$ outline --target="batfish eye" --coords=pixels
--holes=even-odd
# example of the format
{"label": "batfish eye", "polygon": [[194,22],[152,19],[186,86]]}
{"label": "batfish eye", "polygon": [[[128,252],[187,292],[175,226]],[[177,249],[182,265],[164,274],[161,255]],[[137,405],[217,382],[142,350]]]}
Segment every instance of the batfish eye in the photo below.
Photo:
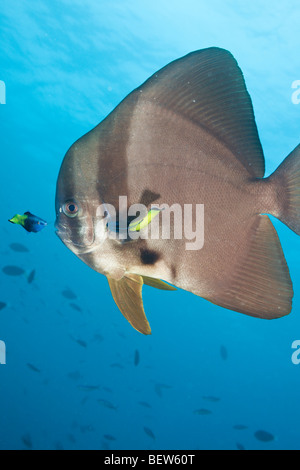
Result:
{"label": "batfish eye", "polygon": [[66,216],[70,217],[74,217],[78,214],[79,208],[77,204],[73,201],[67,201],[63,206],[63,211]]}

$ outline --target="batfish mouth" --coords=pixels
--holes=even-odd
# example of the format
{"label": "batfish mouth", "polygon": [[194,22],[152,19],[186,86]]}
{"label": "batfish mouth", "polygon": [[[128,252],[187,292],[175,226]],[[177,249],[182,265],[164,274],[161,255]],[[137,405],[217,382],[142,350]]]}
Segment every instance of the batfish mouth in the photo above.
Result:
{"label": "batfish mouth", "polygon": [[90,249],[94,244],[95,240],[94,227],[93,223],[87,226],[81,225],[77,225],[73,227],[66,226],[66,225],[61,223],[58,217],[55,223],[55,231],[56,235],[60,238],[62,242],[72,250],[72,245],[79,252],[85,251]]}

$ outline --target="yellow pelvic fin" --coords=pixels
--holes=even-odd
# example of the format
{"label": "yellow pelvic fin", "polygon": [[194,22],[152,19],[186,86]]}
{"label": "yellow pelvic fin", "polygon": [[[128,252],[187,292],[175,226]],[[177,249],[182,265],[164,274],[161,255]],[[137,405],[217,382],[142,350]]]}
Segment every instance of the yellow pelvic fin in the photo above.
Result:
{"label": "yellow pelvic fin", "polygon": [[135,274],[126,274],[121,280],[115,280],[108,276],[107,277],[113,298],[117,305],[123,315],[136,330],[146,335],[151,334],[151,329],[145,314],[143,306],[142,293],[143,277]]}
{"label": "yellow pelvic fin", "polygon": [[159,279],[152,278],[152,277],[143,276],[142,275],[144,284],[158,289],[164,290],[168,290],[172,291],[177,290],[174,286],[170,285],[163,281]]}

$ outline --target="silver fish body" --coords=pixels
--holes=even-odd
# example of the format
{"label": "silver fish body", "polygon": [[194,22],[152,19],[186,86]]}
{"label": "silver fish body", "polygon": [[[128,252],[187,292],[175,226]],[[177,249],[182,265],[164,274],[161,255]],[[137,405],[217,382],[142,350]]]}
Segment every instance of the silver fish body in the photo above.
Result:
{"label": "silver fish body", "polygon": [[[121,311],[133,327],[145,334],[152,332],[144,312],[141,291],[144,283],[161,289],[172,290],[168,283],[191,292],[226,308],[261,318],[277,318],[290,313],[293,291],[288,269],[277,234],[267,214],[275,215],[296,232],[300,234],[300,150],[299,145],[270,177],[264,178],[264,158],[256,127],[252,105],[242,74],[235,60],[229,52],[219,48],[210,48],[194,52],[167,65],[129,95],[95,128],[72,145],[65,157],[58,177],[56,197],[57,233],[64,243],[83,261],[95,270],[107,276],[113,297]],[[203,243],[199,249],[187,249],[187,238],[175,236],[172,223],[169,237],[148,238],[122,239],[111,237],[108,207],[115,207],[117,215],[121,213],[120,196],[126,199],[127,209],[136,204],[141,204],[149,210],[153,205],[184,208],[199,205],[203,207]],[[195,213],[191,210],[182,222],[195,226]],[[163,210],[157,219],[163,220]]]}

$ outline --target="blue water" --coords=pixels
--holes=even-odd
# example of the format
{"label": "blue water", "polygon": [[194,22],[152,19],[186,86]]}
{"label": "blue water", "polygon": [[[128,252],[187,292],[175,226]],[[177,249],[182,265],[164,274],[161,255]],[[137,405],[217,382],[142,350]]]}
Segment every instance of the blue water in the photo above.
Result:
{"label": "blue water", "polygon": [[[6,104],[0,104],[1,199],[1,241],[0,300],[8,304],[0,313],[0,339],[6,343],[6,365],[0,365],[0,449],[236,449],[241,446],[247,449],[299,449],[299,409],[300,367],[291,363],[292,342],[300,338],[300,239],[284,225],[274,220],[293,279],[295,295],[291,315],[271,322],[255,319],[223,309],[185,291],[165,292],[144,288],[144,304],[153,334],[148,338],[134,331],[115,306],[105,277],[94,272],[66,249],[54,233],[54,200],[57,175],[65,152],[74,141],[97,124],[132,90],[165,64],[194,50],[216,45],[231,50],[242,69],[253,103],[260,136],[265,153],[267,176],[300,141],[300,106],[292,102],[292,83],[300,78],[299,32],[300,8],[297,0],[287,2],[199,0],[139,2],[132,0],[39,0],[0,0],[0,79],[6,84]],[[38,234],[28,234],[22,228],[8,223],[6,219],[28,210],[47,220],[51,225]],[[4,265],[18,265],[26,271],[36,270],[35,280],[29,285],[26,276],[10,277],[1,272]],[[61,292],[67,287],[77,294],[76,303],[82,311],[74,310]],[[275,437],[271,442],[262,442],[253,435],[258,430],[267,431]],[[29,253],[17,253],[8,246],[13,242],[22,243],[29,249]],[[210,415],[195,414],[198,409],[210,409]],[[134,364],[135,350],[141,355],[139,365]],[[220,398],[215,402],[204,400],[208,396]],[[245,425],[245,430],[235,430],[234,425]],[[153,432],[155,439],[145,432],[145,426]],[[226,347],[227,359],[220,353]]]}

